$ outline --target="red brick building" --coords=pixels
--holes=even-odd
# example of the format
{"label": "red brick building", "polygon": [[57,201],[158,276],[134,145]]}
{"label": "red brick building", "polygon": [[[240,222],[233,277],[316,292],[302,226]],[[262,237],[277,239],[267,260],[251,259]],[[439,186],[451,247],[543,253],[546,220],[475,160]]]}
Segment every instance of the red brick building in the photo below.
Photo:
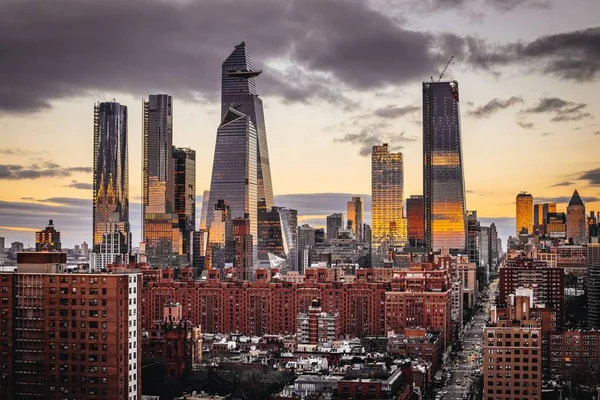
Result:
{"label": "red brick building", "polygon": [[424,328],[418,329],[407,329],[402,333],[393,333],[388,336],[387,353],[397,357],[416,358],[424,360],[431,363],[431,369],[435,372],[441,367],[442,359],[442,340],[439,334],[427,332]]}
{"label": "red brick building", "polygon": [[66,253],[18,253],[17,273],[0,273],[0,352],[0,399],[32,398],[55,399],[125,399],[132,400],[141,398],[141,355],[138,351],[141,342],[140,317],[138,310],[142,281],[140,272],[108,274],[60,273],[66,262]]}
{"label": "red brick building", "polygon": [[514,293],[518,287],[533,288],[534,304],[542,304],[546,307],[556,309],[556,327],[561,329],[564,325],[564,309],[565,305],[564,284],[564,270],[561,268],[547,266],[546,262],[518,257],[520,258],[507,259],[505,264],[500,270],[499,295],[498,304],[506,304],[508,295]]}
{"label": "red brick building", "polygon": [[552,378],[573,382],[575,384],[583,384],[592,386],[596,386],[600,381],[600,331],[594,331],[581,330],[577,331],[572,331],[554,332],[550,334],[550,373]]}
{"label": "red brick building", "polygon": [[450,343],[451,330],[450,312],[452,304],[449,271],[429,264],[412,265],[408,270],[378,269],[359,269],[352,283],[341,282],[325,268],[308,269],[304,283],[285,282],[274,278],[263,270],[256,270],[257,282],[244,282],[233,279],[221,280],[218,270],[209,270],[207,279],[202,281],[164,279],[147,284],[143,294],[142,322],[145,329],[151,329],[154,320],[163,320],[163,305],[169,301],[181,303],[183,316],[190,319],[194,325],[200,325],[205,333],[236,333],[259,336],[267,334],[296,334],[296,316],[300,313],[308,313],[313,300],[318,299],[324,313],[340,313],[341,334],[355,337],[374,336],[384,336],[388,330],[402,331],[406,328],[422,327],[430,331],[442,332],[443,347]]}

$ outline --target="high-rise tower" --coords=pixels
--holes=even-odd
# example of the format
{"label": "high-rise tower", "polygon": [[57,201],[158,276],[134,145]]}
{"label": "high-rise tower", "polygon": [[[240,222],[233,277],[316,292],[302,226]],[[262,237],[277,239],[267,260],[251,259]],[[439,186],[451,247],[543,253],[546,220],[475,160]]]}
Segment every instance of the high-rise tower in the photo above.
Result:
{"label": "high-rise tower", "polygon": [[412,247],[422,247],[424,240],[424,204],[422,195],[411,195],[406,201],[406,210],[408,238],[409,244]]}
{"label": "high-rise tower", "polygon": [[516,236],[518,237],[520,233],[525,228],[529,234],[533,234],[533,224],[534,220],[533,215],[533,196],[525,192],[520,192],[516,197]]}
{"label": "high-rise tower", "polygon": [[349,227],[350,227],[355,235],[356,239],[361,242],[364,240],[363,230],[364,212],[364,203],[362,197],[352,197],[352,200],[347,202],[347,219]]}
{"label": "high-rise tower", "polygon": [[390,247],[406,245],[407,240],[407,224],[403,214],[404,182],[403,159],[402,153],[389,153],[388,143],[385,143],[381,146],[373,146],[372,155],[372,266],[377,267],[381,266]]}
{"label": "high-rise tower", "polygon": [[182,251],[189,257],[191,250],[191,233],[195,230],[196,214],[196,153],[193,149],[173,147],[173,152],[175,176],[174,202],[175,206],[175,211],[179,217],[179,228],[182,239]]}
{"label": "high-rise tower", "polygon": [[96,103],[94,107],[93,194],[93,249],[96,254],[100,250],[104,235],[116,231],[122,233],[125,238],[124,247],[120,250],[124,253],[129,253],[131,248],[130,237],[129,208],[127,116],[127,107],[116,102]]}
{"label": "high-rise tower", "polygon": [[579,195],[577,190],[575,190],[569,203],[567,209],[567,239],[571,240],[572,238],[574,244],[583,244],[587,242],[587,221],[584,203]]}
{"label": "high-rise tower", "polygon": [[249,232],[253,237],[253,265],[257,264],[258,217],[258,203],[267,210],[271,210],[274,204],[262,100],[258,96],[256,89],[256,78],[262,71],[254,70],[244,42],[241,42],[222,64],[222,118],[217,133],[207,217],[208,225],[213,220],[214,206],[220,200],[225,200],[230,206],[231,218],[244,218],[249,220]]}
{"label": "high-rise tower", "polygon": [[256,78],[263,70],[254,70],[244,42],[241,42],[222,64],[222,119],[226,116],[230,107],[248,116],[255,128],[257,136],[256,163],[257,179],[257,200],[264,199],[267,210],[274,206],[273,191],[267,142],[265,122],[262,101],[258,96],[256,88]]}
{"label": "high-rise tower", "polygon": [[460,123],[459,94],[458,81],[449,82],[423,82],[423,154],[424,158],[423,181],[425,232],[425,244],[428,249],[439,249],[443,248],[463,250],[466,248],[466,212]]}
{"label": "high-rise tower", "polygon": [[172,152],[172,134],[173,100],[170,95],[163,94],[149,95],[149,100],[143,102],[143,163],[142,167],[143,179],[143,203],[142,207],[143,221],[143,239],[146,244],[147,259],[150,265],[162,268],[175,266],[177,260],[176,255],[181,254],[181,237],[179,229],[179,216],[175,213],[174,194],[175,182],[174,163]]}

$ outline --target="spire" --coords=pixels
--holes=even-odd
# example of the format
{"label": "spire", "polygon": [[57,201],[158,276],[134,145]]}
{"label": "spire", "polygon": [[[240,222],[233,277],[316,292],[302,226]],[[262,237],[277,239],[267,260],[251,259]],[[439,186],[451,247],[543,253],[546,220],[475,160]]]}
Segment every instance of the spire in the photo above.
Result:
{"label": "spire", "polygon": [[569,203],[569,206],[574,205],[581,205],[583,206],[584,204],[577,190],[575,190]]}

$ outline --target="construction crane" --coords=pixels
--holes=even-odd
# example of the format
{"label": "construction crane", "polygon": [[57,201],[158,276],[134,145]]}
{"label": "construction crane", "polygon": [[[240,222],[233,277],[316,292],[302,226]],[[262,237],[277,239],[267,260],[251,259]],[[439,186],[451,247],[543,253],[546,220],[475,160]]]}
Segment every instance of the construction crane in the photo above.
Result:
{"label": "construction crane", "polygon": [[447,70],[452,61],[454,57],[455,56],[451,56],[449,60],[447,62],[445,66],[439,76],[437,82],[440,82],[443,76]]}

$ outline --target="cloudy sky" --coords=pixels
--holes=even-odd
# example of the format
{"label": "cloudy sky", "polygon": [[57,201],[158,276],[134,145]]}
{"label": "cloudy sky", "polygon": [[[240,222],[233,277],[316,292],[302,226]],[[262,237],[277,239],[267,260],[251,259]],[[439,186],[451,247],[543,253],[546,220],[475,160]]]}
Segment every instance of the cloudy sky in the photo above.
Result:
{"label": "cloudy sky", "polygon": [[405,154],[405,196],[422,193],[421,82],[439,74],[449,56],[456,57],[444,77],[459,80],[461,93],[462,132],[468,209],[476,209],[486,224],[496,220],[504,237],[514,232],[514,197],[519,191],[528,190],[538,201],[557,201],[562,209],[576,187],[590,210],[600,210],[600,126],[597,117],[600,104],[600,2],[594,0],[127,0],[0,0],[0,236],[32,244],[34,232],[53,218],[67,246],[91,240],[91,180],[94,102],[115,99],[129,107],[129,143],[131,215],[135,242],[139,240],[141,177],[141,100],[152,92],[175,95],[174,144],[197,149],[197,194],[209,188],[216,129],[219,123],[220,64],[240,41],[245,39],[255,66],[264,70],[257,83],[264,103],[274,188],[278,205],[298,208],[303,220],[321,226],[327,213],[344,211],[349,196],[370,194],[370,147],[384,141]]}

